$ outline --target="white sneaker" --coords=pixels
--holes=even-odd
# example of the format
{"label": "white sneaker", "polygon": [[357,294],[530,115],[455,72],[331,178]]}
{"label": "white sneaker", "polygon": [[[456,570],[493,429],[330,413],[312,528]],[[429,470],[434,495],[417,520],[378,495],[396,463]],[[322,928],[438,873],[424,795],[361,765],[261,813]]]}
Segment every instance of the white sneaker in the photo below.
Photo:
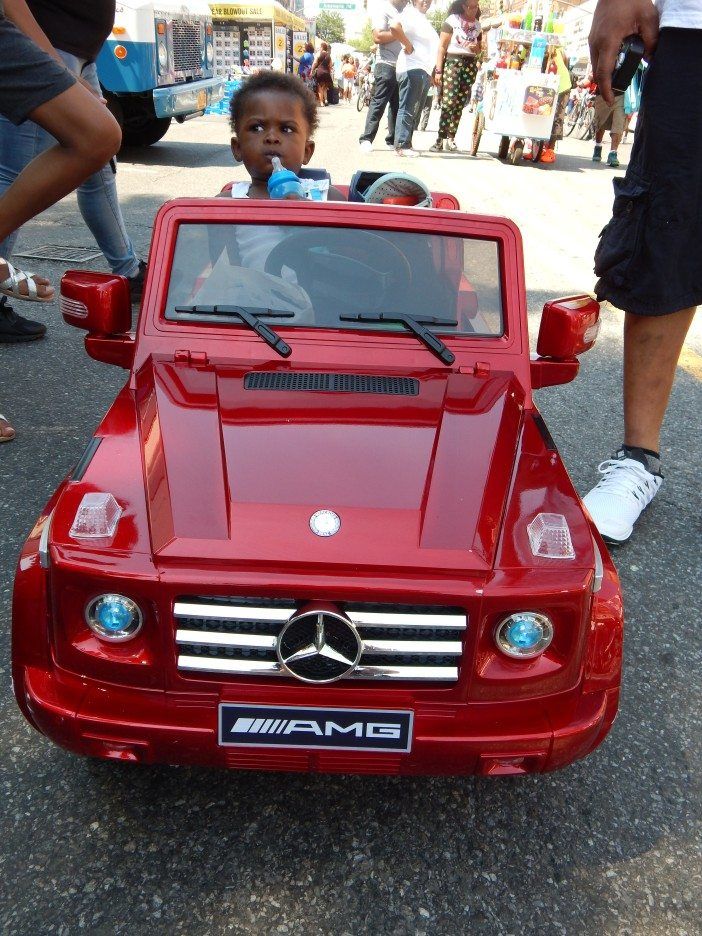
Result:
{"label": "white sneaker", "polygon": [[415,158],[419,156],[419,152],[411,148],[396,148],[395,151],[398,156],[410,158]]}
{"label": "white sneaker", "polygon": [[650,503],[662,484],[663,475],[651,473],[641,461],[628,456],[626,451],[620,450],[616,455],[600,464],[598,468],[602,478],[583,500],[599,532],[606,541],[617,544],[627,541],[632,534],[634,525],[642,512]]}
{"label": "white sneaker", "polygon": [[371,152],[373,147],[372,146],[372,142],[369,140],[361,140],[359,144],[360,150],[363,152]]}

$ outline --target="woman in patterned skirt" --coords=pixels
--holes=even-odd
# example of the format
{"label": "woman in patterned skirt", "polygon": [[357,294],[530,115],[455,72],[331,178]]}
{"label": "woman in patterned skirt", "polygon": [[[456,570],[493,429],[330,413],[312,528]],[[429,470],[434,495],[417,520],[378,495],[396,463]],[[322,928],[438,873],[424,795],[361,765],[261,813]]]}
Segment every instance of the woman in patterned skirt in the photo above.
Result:
{"label": "woman in patterned skirt", "polygon": [[441,31],[434,82],[441,89],[442,105],[437,142],[429,148],[431,152],[456,151],[455,138],[463,110],[470,98],[472,86],[477,76],[478,62],[482,33],[479,20],[480,10],[477,0],[456,0],[451,5]]}

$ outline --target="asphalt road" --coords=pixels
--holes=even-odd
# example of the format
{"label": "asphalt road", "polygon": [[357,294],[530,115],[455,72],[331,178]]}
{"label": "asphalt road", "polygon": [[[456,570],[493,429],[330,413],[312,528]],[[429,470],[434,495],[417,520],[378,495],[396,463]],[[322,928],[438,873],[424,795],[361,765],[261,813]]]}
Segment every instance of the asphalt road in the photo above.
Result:
{"label": "asphalt road", "polygon": [[[0,346],[0,406],[19,430],[15,443],[0,446],[0,708],[4,725],[0,742],[0,931],[4,934],[140,933],[441,934],[696,934],[701,932],[700,791],[700,652],[702,508],[699,479],[702,396],[702,321],[695,322],[672,397],[663,445],[665,484],[631,543],[614,554],[624,586],[627,618],[625,675],[620,715],[610,736],[594,755],[558,773],[524,779],[412,779],[235,773],[165,767],[144,768],[82,760],[53,746],[24,723],[11,695],[9,657],[10,602],[17,551],[44,502],[77,458],[123,379],[123,372],[87,359],[80,334],[63,324],[55,306],[23,306],[48,321],[48,339],[29,346]],[[360,123],[356,112],[339,107],[323,110],[314,164],[329,167],[336,181],[345,182],[356,167],[404,169],[458,195],[466,209],[514,217],[524,233],[532,335],[544,299],[592,288],[592,249],[610,208],[612,170],[590,163],[590,144],[566,142],[556,167],[505,166],[495,161],[496,141],[486,138],[478,160],[448,155],[401,161],[382,147],[362,157],[355,145]],[[174,195],[210,195],[243,170],[232,170],[225,120],[207,117],[175,128],[152,150],[124,154],[119,175],[123,208],[135,242],[146,253],[155,209]],[[621,313],[607,308],[601,337],[573,384],[539,392],[540,406],[579,490],[584,494],[596,476],[595,465],[619,444],[621,433]],[[71,197],[25,228],[22,247],[50,244],[92,245]],[[46,263],[40,266],[58,280],[62,266]],[[420,148],[433,142],[428,133],[417,138]]]}

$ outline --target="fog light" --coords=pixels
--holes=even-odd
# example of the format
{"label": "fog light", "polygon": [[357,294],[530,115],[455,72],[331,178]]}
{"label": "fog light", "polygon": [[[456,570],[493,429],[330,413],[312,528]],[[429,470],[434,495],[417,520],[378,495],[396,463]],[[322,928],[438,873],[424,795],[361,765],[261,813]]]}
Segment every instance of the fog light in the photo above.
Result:
{"label": "fog light", "polygon": [[141,612],[137,604],[130,598],[116,594],[105,594],[95,598],[86,606],[85,616],[87,624],[96,635],[102,639],[116,642],[129,640],[135,636],[141,628],[143,621]]}
{"label": "fog light", "polygon": [[553,636],[553,627],[549,619],[544,615],[531,612],[520,612],[509,616],[498,624],[495,631],[495,640],[499,649],[508,656],[521,659],[529,659],[540,655],[551,643]]}

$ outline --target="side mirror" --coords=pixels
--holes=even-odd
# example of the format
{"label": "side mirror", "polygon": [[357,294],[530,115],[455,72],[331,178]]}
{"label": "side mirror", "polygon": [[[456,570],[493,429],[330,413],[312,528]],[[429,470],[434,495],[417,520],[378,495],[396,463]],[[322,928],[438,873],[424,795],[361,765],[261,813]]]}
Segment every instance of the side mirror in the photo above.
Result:
{"label": "side mirror", "polygon": [[129,334],[132,318],[131,299],[128,281],[125,277],[88,271],[71,271],[63,275],[61,282],[60,310],[67,324],[88,331],[85,341],[87,353],[96,360],[130,369],[133,361],[135,344],[133,335]]}
{"label": "side mirror", "polygon": [[537,345],[537,356],[542,357],[560,359],[567,359],[577,356],[592,347],[599,331],[599,319],[600,307],[598,302],[589,296],[580,296],[557,299],[544,304]]}
{"label": "side mirror", "polygon": [[582,295],[553,300],[544,305],[537,344],[537,355],[531,359],[531,380],[533,389],[571,382],[577,374],[580,365],[575,357],[592,347],[599,331],[599,303],[590,296]]}

